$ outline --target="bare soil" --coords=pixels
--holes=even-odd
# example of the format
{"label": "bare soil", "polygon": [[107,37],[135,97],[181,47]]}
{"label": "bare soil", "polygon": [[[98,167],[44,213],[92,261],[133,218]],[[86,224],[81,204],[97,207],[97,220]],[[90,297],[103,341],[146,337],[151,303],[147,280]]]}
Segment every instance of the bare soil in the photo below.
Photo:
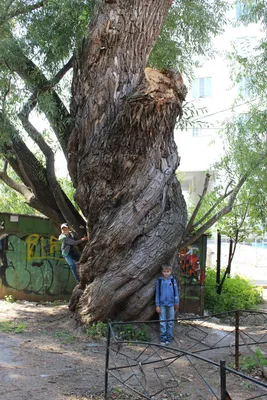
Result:
{"label": "bare soil", "polygon": [[[77,329],[73,316],[66,305],[42,304],[19,301],[15,303],[9,303],[0,299],[0,386],[1,400],[86,400],[91,399],[104,400],[104,391],[106,340],[88,337],[81,329]],[[205,394],[201,389],[200,385],[189,359],[176,359],[176,368],[180,367],[179,377],[179,390],[174,389],[175,395],[170,399],[211,400],[221,397]],[[137,395],[126,392],[125,388],[117,382],[110,393],[110,399],[141,399]],[[239,384],[233,383],[236,394],[235,399],[241,399],[248,398],[248,385],[239,378]],[[230,347],[214,352],[214,356],[226,359],[233,358]],[[165,383],[169,378],[159,366],[155,376],[155,384],[162,379]],[[207,377],[213,378],[215,387],[214,366],[206,364],[203,368]],[[217,327],[213,332],[213,336],[221,337]],[[134,348],[127,351],[129,356],[138,350]],[[169,399],[161,394],[154,399]],[[178,338],[176,344],[183,346],[183,341]],[[160,349],[162,356],[166,350],[168,359],[168,350]],[[5,327],[11,329],[5,332]]]}

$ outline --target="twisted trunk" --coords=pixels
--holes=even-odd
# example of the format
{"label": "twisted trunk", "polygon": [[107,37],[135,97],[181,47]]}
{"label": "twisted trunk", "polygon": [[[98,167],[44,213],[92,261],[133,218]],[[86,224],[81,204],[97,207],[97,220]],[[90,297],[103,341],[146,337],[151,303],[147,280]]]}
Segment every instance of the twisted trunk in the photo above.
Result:
{"label": "twisted trunk", "polygon": [[71,176],[76,188],[76,200],[87,219],[87,226],[90,239],[82,255],[79,266],[81,285],[73,294],[72,308],[83,323],[104,319],[108,317],[126,320],[148,318],[153,315],[154,279],[163,263],[170,262],[174,255],[185,228],[186,218],[186,207],[175,172],[180,162],[173,136],[176,119],[181,115],[181,107],[186,91],[180,75],[170,71],[156,71],[149,68],[145,69],[148,57],[171,3],[164,0],[133,0],[129,1],[118,0],[114,1],[102,1],[81,52],[75,63],[74,75],[72,112],[76,122],[75,127],[70,137],[68,149],[68,163]]}

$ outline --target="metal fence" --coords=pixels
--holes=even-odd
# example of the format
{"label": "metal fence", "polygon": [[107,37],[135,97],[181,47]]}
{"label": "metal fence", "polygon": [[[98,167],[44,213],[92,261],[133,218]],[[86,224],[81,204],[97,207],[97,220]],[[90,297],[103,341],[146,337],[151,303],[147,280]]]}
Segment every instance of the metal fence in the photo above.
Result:
{"label": "metal fence", "polygon": [[[263,362],[267,356],[267,313],[248,310],[244,310],[218,314],[205,317],[187,317],[175,319],[174,339],[170,346],[161,346],[159,339],[159,321],[127,322],[109,322],[106,355],[105,384],[105,400],[112,399],[112,389],[118,386],[135,396],[130,398],[138,399],[169,400],[183,399],[228,400],[233,399],[238,400],[267,399],[267,382],[266,369]],[[252,377],[241,371],[246,358],[253,359],[257,369],[257,376]],[[257,357],[255,353],[262,355],[262,360]]]}

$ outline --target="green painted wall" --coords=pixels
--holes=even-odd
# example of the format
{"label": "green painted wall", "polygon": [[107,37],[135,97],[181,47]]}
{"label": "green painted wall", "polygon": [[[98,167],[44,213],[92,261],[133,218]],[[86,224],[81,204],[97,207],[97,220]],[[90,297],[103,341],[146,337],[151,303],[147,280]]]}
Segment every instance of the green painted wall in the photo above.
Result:
{"label": "green painted wall", "polygon": [[5,295],[12,295],[17,300],[45,301],[64,300],[68,300],[75,285],[75,281],[71,271],[61,254],[60,248],[61,244],[58,239],[59,232],[55,229],[50,220],[46,218],[23,215],[19,215],[4,213],[0,213],[0,298],[4,298]]}

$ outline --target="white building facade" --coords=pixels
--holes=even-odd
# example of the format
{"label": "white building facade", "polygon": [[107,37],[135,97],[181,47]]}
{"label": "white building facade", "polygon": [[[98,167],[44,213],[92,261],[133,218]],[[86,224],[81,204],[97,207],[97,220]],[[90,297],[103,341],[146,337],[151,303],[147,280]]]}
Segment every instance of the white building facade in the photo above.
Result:
{"label": "white building facade", "polygon": [[[245,81],[234,83],[231,78],[232,67],[226,55],[234,47],[238,50],[239,54],[251,52],[261,36],[260,27],[254,23],[244,27],[239,21],[240,13],[245,11],[238,4],[234,4],[228,16],[232,23],[227,28],[224,34],[214,39],[214,46],[216,53],[213,59],[197,58],[197,66],[194,72],[195,78],[188,92],[186,102],[194,104],[195,108],[206,108],[207,112],[198,116],[191,129],[175,131],[175,139],[181,159],[179,170],[183,192],[186,199],[190,198],[193,203],[197,201],[203,189],[206,173],[212,171],[212,165],[219,160],[223,152],[223,144],[219,134],[225,120],[233,115],[238,116],[245,113],[250,100]],[[244,98],[239,98],[241,93]],[[201,121],[201,126],[197,121]]]}

